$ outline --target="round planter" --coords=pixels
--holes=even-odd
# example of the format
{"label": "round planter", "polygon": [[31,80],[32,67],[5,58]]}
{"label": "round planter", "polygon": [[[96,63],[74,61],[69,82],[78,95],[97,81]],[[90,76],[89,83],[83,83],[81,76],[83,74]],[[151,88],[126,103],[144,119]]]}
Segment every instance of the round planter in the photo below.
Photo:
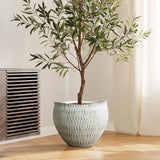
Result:
{"label": "round planter", "polygon": [[79,147],[88,147],[92,146],[96,143],[103,133],[106,127],[108,120],[108,111],[107,102],[105,101],[90,102],[88,101],[82,102],[86,104],[81,105],[75,104],[76,102],[71,101],[73,102],[64,102],[66,103],[55,102],[54,110],[53,115],[54,123],[58,132],[66,143],[70,146]]}

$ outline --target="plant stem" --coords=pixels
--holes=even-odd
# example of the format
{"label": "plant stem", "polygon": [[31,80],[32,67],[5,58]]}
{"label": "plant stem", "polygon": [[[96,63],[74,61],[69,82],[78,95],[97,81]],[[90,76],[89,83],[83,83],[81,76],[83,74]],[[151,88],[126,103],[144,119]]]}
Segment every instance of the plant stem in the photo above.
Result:
{"label": "plant stem", "polygon": [[[81,69],[80,68],[81,83],[80,90],[78,94],[78,104],[82,105],[80,104],[82,104],[82,100],[85,84],[85,68],[82,57],[82,42],[83,44],[82,39],[82,31],[81,33],[82,25],[82,20],[80,23],[79,29],[80,27],[78,37],[78,49],[76,53],[77,53],[77,57],[78,57]],[[82,2],[79,2],[79,18],[81,18],[82,12]]]}
{"label": "plant stem", "polygon": [[93,54],[93,57],[95,55],[94,52],[96,45],[97,44],[94,44],[90,54],[89,55],[84,63],[85,69],[87,67],[88,63],[90,60],[91,59],[93,58],[91,58]]}
{"label": "plant stem", "polygon": [[80,73],[81,79],[81,83],[80,90],[78,94],[78,104],[82,105],[83,91],[84,93],[85,83],[85,70],[83,69]]}

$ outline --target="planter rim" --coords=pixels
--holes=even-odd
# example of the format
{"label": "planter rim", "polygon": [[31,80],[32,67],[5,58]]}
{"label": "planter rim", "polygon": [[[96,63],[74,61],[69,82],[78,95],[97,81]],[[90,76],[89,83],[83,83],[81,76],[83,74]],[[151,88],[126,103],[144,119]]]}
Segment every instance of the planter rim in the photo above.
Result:
{"label": "planter rim", "polygon": [[[77,104],[76,105],[83,106],[85,106],[88,105],[86,106],[96,104],[98,103],[98,104],[102,103],[106,103],[107,105],[108,101],[104,100],[100,101],[83,101],[83,103],[88,103],[86,104],[81,104],[83,105]],[[72,105],[72,103],[76,103],[78,102],[76,101],[67,101],[65,102],[54,102],[54,104],[59,104]],[[75,105],[75,104],[74,104],[74,105]]]}

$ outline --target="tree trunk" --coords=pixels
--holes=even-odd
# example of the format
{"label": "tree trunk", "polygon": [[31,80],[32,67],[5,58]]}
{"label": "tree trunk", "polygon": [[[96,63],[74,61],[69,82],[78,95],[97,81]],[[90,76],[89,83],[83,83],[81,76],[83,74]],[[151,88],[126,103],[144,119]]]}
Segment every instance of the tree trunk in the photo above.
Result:
{"label": "tree trunk", "polygon": [[80,104],[82,104],[82,99],[85,85],[85,72],[83,69],[80,73],[81,79],[81,83],[80,90],[78,94],[78,104],[82,105]]}

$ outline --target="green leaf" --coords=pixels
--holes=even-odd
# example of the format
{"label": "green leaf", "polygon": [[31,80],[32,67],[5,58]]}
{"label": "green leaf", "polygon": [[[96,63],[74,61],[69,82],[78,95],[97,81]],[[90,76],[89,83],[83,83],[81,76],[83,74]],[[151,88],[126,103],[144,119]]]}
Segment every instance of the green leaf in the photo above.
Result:
{"label": "green leaf", "polygon": [[127,32],[127,26],[125,24],[124,29],[124,31],[123,32],[125,36]]}
{"label": "green leaf", "polygon": [[22,13],[30,15],[33,14],[32,12],[22,11]]}
{"label": "green leaf", "polygon": [[45,40],[40,43],[41,44],[43,44],[47,42],[49,40]]}
{"label": "green leaf", "polygon": [[50,58],[47,54],[43,54],[49,59],[50,61]]}
{"label": "green leaf", "polygon": [[60,72],[60,77],[62,75],[63,71],[62,69]]}
{"label": "green leaf", "polygon": [[42,70],[46,68],[48,65],[48,63],[46,63],[42,68]]}
{"label": "green leaf", "polygon": [[53,26],[55,29],[56,30],[58,30],[57,26],[54,20],[52,20]]}
{"label": "green leaf", "polygon": [[54,54],[56,55],[52,55],[54,56],[50,59],[53,60],[54,60],[60,56],[58,54]]}
{"label": "green leaf", "polygon": [[33,27],[30,32],[30,35],[34,32],[35,28],[36,27]]}
{"label": "green leaf", "polygon": [[68,72],[68,69],[64,72],[63,77],[65,77]]}
{"label": "green leaf", "polygon": [[54,1],[58,8],[59,6],[60,8],[60,4],[59,1],[55,0]]}
{"label": "green leaf", "polygon": [[88,37],[87,36],[87,40],[93,43],[96,43],[97,41],[96,37],[92,36]]}
{"label": "green leaf", "polygon": [[39,62],[35,67],[36,67],[40,66],[43,62],[43,61]]}

